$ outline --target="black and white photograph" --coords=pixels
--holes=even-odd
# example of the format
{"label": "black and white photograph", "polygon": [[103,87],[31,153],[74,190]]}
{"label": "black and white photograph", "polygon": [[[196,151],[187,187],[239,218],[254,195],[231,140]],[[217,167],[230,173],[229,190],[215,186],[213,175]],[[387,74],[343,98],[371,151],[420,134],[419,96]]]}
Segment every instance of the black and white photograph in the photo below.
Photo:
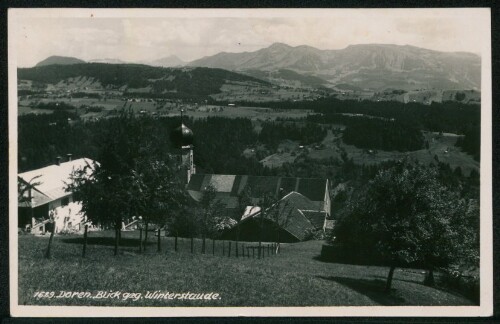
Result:
{"label": "black and white photograph", "polygon": [[491,41],[490,12],[487,8],[423,9],[10,9],[8,17],[9,49],[9,111],[10,299],[12,315],[33,317],[152,316],[492,316],[492,292]]}

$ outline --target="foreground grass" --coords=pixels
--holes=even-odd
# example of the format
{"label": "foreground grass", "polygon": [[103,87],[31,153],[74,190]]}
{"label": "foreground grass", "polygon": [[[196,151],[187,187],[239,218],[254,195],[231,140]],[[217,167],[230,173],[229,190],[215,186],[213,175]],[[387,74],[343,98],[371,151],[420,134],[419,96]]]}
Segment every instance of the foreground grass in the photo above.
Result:
{"label": "foreground grass", "polygon": [[[190,254],[190,242],[186,239],[179,241],[179,252],[173,252],[173,238],[163,238],[162,253],[156,253],[156,238],[152,237],[146,253],[137,254],[137,233],[127,232],[122,235],[123,246],[118,256],[113,256],[112,235],[109,231],[89,234],[90,243],[87,248],[87,258],[81,259],[81,235],[55,236],[51,260],[44,259],[43,254],[48,242],[48,237],[19,236],[19,305],[87,305],[140,306],[330,306],[411,305],[473,305],[470,301],[460,296],[438,289],[427,287],[422,284],[424,274],[420,271],[398,269],[395,273],[391,295],[383,292],[388,268],[380,267],[326,263],[316,260],[321,248],[321,242],[315,241],[285,245],[280,254],[260,259],[234,256],[234,243],[231,257],[222,256],[221,242],[216,242],[216,255],[212,255],[212,241],[207,242],[207,255],[200,254],[201,242],[195,239],[195,254]],[[221,298],[209,300],[183,300],[153,299],[123,300],[124,293],[141,293],[143,297],[147,291],[152,292],[156,291],[176,293],[218,293]],[[34,298],[35,292],[52,291],[57,295],[62,291],[89,292],[95,295],[100,291],[120,291],[120,298],[97,299],[93,298]]]}

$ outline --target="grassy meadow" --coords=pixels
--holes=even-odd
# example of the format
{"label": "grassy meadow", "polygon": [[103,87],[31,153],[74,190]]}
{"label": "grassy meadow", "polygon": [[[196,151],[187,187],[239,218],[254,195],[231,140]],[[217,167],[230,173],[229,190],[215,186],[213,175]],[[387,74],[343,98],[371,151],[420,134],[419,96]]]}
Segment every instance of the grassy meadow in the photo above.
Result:
{"label": "grassy meadow", "polygon": [[[344,306],[399,305],[472,305],[471,301],[457,294],[437,288],[431,288],[423,285],[424,272],[414,269],[396,269],[391,295],[383,292],[388,269],[383,267],[327,263],[318,260],[322,241],[313,241],[282,245],[282,253],[275,255],[267,255],[262,259],[243,256],[235,257],[233,241],[231,255],[227,256],[228,248],[227,241],[223,253],[221,241],[216,241],[215,256],[212,252],[212,240],[207,240],[207,254],[201,254],[201,240],[194,240],[194,254],[190,253],[190,239],[178,239],[178,252],[174,252],[174,239],[162,237],[162,252],[157,252],[156,236],[150,235],[146,253],[138,254],[138,232],[123,232],[119,256],[113,256],[113,232],[90,232],[86,258],[82,259],[82,235],[62,235],[54,237],[51,260],[43,257],[48,241],[48,236],[19,235],[19,305],[164,306]],[[173,293],[218,293],[219,299],[203,300],[153,299],[143,298],[123,300],[124,293],[142,293],[158,291]],[[44,291],[60,295],[60,291],[89,292],[94,296],[100,291],[120,291],[119,298],[36,298],[35,293]],[[243,243],[247,246],[257,243]]]}

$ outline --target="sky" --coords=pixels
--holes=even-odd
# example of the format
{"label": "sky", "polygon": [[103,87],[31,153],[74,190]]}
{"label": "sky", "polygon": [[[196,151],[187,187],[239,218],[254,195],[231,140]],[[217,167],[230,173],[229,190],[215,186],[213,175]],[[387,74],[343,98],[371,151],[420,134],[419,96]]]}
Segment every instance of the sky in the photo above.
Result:
{"label": "sky", "polygon": [[189,61],[221,52],[235,52],[254,51],[278,42],[293,46],[307,45],[322,49],[341,49],[353,44],[381,43],[386,44],[411,45],[435,50],[451,52],[460,51],[480,53],[485,39],[485,28],[490,28],[484,18],[490,14],[480,9],[428,9],[424,10],[406,9],[379,9],[371,10],[363,9],[345,10],[333,9],[311,10],[271,10],[94,10],[87,9],[71,10],[18,10],[9,16],[9,32],[13,31],[12,42],[15,47],[17,67],[29,67],[52,55],[69,56],[87,60],[109,58],[132,62],[148,61],[174,55],[185,61]]}

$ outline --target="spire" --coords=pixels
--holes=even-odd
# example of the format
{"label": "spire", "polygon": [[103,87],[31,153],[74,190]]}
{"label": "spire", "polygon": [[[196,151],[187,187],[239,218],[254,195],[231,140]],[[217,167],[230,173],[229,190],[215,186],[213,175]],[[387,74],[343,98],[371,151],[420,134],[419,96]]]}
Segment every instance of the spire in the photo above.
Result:
{"label": "spire", "polygon": [[185,146],[191,146],[193,143],[193,138],[194,136],[192,130],[187,127],[184,123],[184,109],[181,109],[181,125],[177,128],[171,133],[171,139],[175,147],[180,148],[184,147]]}

